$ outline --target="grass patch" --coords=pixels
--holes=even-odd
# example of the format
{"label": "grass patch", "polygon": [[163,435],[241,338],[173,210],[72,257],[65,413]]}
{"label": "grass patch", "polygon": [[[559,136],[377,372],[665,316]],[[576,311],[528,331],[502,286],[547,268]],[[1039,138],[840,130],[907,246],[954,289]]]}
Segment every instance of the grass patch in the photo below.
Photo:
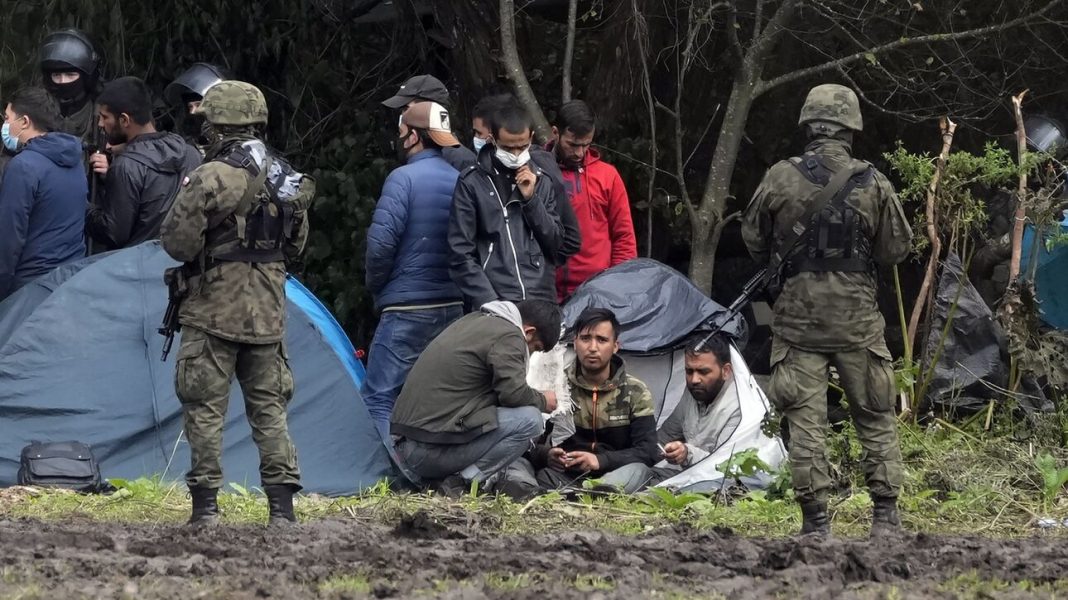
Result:
{"label": "grass patch", "polygon": [[579,591],[583,592],[606,591],[614,590],[616,586],[614,581],[610,578],[606,577],[591,575],[578,575],[572,582],[573,587]]}
{"label": "grass patch", "polygon": [[976,571],[970,571],[947,580],[938,586],[939,591],[951,594],[958,600],[983,600],[1002,597],[1016,597],[1021,593],[1036,596],[1044,596],[1052,598],[1063,597],[1068,591],[1068,579],[1060,579],[1050,582],[1034,582],[1027,580],[1015,582],[1009,582],[994,578],[987,578],[981,575]]}
{"label": "grass patch", "polygon": [[[454,500],[428,494],[392,493],[384,482],[352,497],[297,496],[296,511],[301,521],[342,517],[366,524],[394,524],[403,516],[426,510],[445,525],[465,530],[473,527],[504,534],[536,534],[564,530],[599,530],[629,535],[682,524],[701,529],[727,527],[744,536],[774,537],[794,535],[800,527],[800,512],[783,477],[772,490],[727,497],[689,493],[676,495],[660,490],[634,496],[586,494],[571,502],[553,493],[519,504],[505,498],[479,493]],[[974,533],[995,537],[1034,535],[1038,518],[1068,519],[1068,502],[1063,488],[1050,483],[1068,463],[1068,449],[1016,441],[1009,435],[903,425],[900,429],[907,475],[900,504],[907,529],[943,534]],[[191,506],[185,485],[138,478],[131,481],[115,480],[118,491],[108,497],[19,487],[0,490],[0,516],[54,520],[75,517],[104,521],[159,524],[184,522]],[[866,536],[870,520],[871,502],[863,487],[859,447],[850,427],[832,437],[830,449],[840,492],[831,501],[834,533],[844,536]],[[261,524],[267,521],[266,499],[257,488],[230,485],[220,492],[222,519],[229,523]],[[502,574],[488,585],[521,585],[523,576]],[[1051,535],[1066,535],[1067,529],[1048,530]]]}
{"label": "grass patch", "polygon": [[545,582],[545,576],[540,573],[489,573],[484,578],[486,585],[494,589],[502,591],[515,591],[528,588]]}
{"label": "grass patch", "polygon": [[372,586],[370,581],[366,575],[361,573],[346,575],[337,575],[327,578],[318,585],[318,590],[320,594],[331,596],[345,594],[368,594],[372,591]]}

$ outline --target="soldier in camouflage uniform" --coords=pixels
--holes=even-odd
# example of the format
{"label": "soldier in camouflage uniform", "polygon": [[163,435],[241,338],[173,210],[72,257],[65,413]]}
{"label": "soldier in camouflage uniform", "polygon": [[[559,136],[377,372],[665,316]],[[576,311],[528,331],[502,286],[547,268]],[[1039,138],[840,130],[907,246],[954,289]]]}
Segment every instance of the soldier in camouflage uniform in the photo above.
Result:
{"label": "soldier in camouflage uniform", "polygon": [[879,535],[900,528],[896,502],[904,478],[893,403],[896,393],[890,355],[884,339],[884,321],[877,307],[875,266],[899,264],[910,251],[911,230],[892,186],[875,168],[851,157],[852,132],[863,129],[858,100],[852,89],[828,83],[810,90],[798,120],[811,138],[804,155],[777,163],[768,170],[746,211],[741,232],[752,257],[765,264],[789,237],[792,228],[837,170],[850,169],[855,173],[806,225],[807,229],[783,261],[781,293],[774,304],[772,374],[768,394],[789,425],[791,441],[789,450],[793,484],[803,515],[802,533],[828,533],[827,496],[832,483],[825,445],[827,422],[826,392],[829,367],[836,366],[863,451],[862,464],[874,504],[872,534]]}
{"label": "soldier in camouflage uniform", "polygon": [[261,91],[247,83],[224,80],[211,88],[198,109],[212,126],[215,140],[202,165],[187,177],[161,227],[161,243],[170,256],[184,263],[182,274],[189,291],[180,308],[179,320],[184,330],[177,358],[176,390],[183,407],[185,432],[191,448],[192,466],[186,477],[193,501],[191,524],[209,523],[218,519],[217,490],[222,484],[221,455],[222,433],[232,377],[236,374],[244,394],[246,410],[259,451],[262,486],[268,497],[271,523],[295,522],[291,497],[301,488],[296,453],[288,433],[286,407],[293,394],[293,381],[284,345],[286,261],[296,258],[305,243],[308,231],[305,212],[314,192],[314,181],[295,172],[258,139],[256,128],[267,122],[267,107]]}

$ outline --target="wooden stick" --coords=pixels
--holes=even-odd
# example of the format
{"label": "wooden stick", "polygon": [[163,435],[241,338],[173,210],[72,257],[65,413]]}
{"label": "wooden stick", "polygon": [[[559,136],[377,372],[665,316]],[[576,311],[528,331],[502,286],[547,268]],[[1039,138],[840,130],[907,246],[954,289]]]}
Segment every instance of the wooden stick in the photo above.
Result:
{"label": "wooden stick", "polygon": [[[1027,140],[1022,111],[1022,102],[1029,90],[1025,89],[1012,99],[1016,124],[1016,137],[1018,148],[1018,162],[1020,169],[1017,196],[1017,203],[1012,232],[1009,280],[1010,286],[1018,279],[1020,270],[1022,240],[1026,215],[1025,201],[1027,193],[1027,173],[1024,167]],[[1038,260],[1035,256],[1031,260]]]}
{"label": "wooden stick", "polygon": [[928,237],[931,245],[931,253],[924,278],[911,316],[907,335],[908,347],[915,350],[915,341],[920,318],[928,298],[936,272],[936,268],[941,251],[941,243],[937,228],[935,207],[937,190],[947,161],[957,124],[947,117],[943,117],[939,120],[943,145],[940,153],[936,161],[936,169],[927,190],[926,213]]}

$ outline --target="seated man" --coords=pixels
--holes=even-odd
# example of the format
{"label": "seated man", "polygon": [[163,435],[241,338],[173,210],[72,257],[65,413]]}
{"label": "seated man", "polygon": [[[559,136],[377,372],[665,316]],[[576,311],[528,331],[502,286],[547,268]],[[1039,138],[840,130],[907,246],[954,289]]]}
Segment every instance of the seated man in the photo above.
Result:
{"label": "seated man", "polygon": [[440,491],[456,496],[473,481],[488,487],[492,477],[522,455],[543,430],[542,413],[551,413],[556,407],[555,393],[532,390],[526,383],[529,352],[552,349],[560,337],[561,311],[553,302],[528,300],[516,304],[501,301],[486,303],[481,309],[454,322],[432,341],[415,362],[396,401],[391,420],[391,428],[402,469],[421,479],[438,482]]}
{"label": "seated man", "polygon": [[664,459],[641,476],[647,486],[653,486],[676,475],[717,451],[731,438],[742,418],[741,408],[736,400],[729,342],[722,335],[714,335],[702,344],[700,337],[688,346],[685,353],[685,370],[688,394],[684,396],[660,429],[658,436]]}
{"label": "seated man", "polygon": [[644,383],[626,373],[624,362],[618,354],[619,322],[609,309],[588,308],[579,315],[574,328],[577,333],[575,340],[576,363],[566,369],[574,408],[574,413],[554,416],[552,420],[554,429],[575,432],[557,445],[552,445],[550,440],[534,449],[529,460],[521,459],[512,466],[500,491],[516,498],[528,496],[539,489],[548,490],[571,486],[595,477],[603,484],[631,493],[641,488],[657,453],[654,408],[651,394]]}

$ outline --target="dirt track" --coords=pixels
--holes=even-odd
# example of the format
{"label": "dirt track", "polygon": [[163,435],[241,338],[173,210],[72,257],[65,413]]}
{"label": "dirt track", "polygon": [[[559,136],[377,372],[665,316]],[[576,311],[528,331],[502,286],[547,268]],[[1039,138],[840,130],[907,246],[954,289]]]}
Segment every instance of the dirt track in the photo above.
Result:
{"label": "dirt track", "polygon": [[[869,544],[866,540],[766,540],[739,538],[728,532],[663,531],[633,538],[590,532],[570,532],[554,536],[514,537],[456,531],[418,517],[392,527],[364,525],[352,520],[329,520],[306,524],[294,531],[268,531],[260,527],[220,527],[199,532],[173,526],[158,527],[71,522],[59,524],[22,521],[0,521],[0,597],[81,598],[261,598],[352,597],[549,598],[726,597],[730,598],[807,597],[904,598],[957,597],[938,588],[944,580],[976,569],[983,579],[1047,583],[1068,576],[1068,539],[1053,538],[1000,541],[972,538],[937,538],[916,534],[892,543]],[[336,582],[344,575],[358,575],[368,591],[361,593]],[[988,597],[1032,597],[1015,589]]]}

